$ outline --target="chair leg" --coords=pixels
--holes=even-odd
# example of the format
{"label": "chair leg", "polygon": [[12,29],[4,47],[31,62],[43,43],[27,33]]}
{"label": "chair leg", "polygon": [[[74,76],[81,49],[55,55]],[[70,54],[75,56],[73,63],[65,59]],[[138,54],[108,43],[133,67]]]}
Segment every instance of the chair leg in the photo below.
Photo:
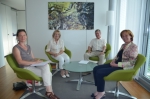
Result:
{"label": "chair leg", "polygon": [[51,75],[54,76],[58,71],[59,73],[60,69],[58,69]]}
{"label": "chair leg", "polygon": [[61,70],[58,68],[58,65],[60,64],[56,63],[56,69],[54,73],[51,75],[53,76],[58,72]]}
{"label": "chair leg", "polygon": [[32,94],[36,94],[44,98],[46,98],[46,96],[41,94],[40,92],[37,92],[43,89],[45,89],[45,87],[41,87],[37,89],[35,89],[35,80],[33,80],[32,83],[32,88],[27,89],[28,93],[21,97],[20,99],[24,99],[30,95]]}
{"label": "chair leg", "polygon": [[[51,75],[53,76],[58,72],[60,71],[59,66],[58,68],[59,64],[57,62],[56,65],[56,69],[54,73]],[[70,73],[70,71],[67,72]]]}
{"label": "chair leg", "polygon": [[116,83],[116,86],[115,91],[106,91],[106,93],[113,93],[115,95],[113,96],[119,97],[119,95],[122,95],[128,97],[132,99],[137,99],[137,98],[128,94],[120,92],[119,89],[119,84],[120,84],[118,80]]}

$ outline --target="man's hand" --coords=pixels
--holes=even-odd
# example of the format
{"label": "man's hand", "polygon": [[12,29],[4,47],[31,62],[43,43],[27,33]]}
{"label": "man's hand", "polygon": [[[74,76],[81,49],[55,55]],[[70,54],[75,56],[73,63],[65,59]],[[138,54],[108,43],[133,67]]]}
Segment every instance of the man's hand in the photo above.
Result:
{"label": "man's hand", "polygon": [[89,49],[87,53],[91,53],[91,51]]}
{"label": "man's hand", "polygon": [[110,64],[112,67],[118,67],[118,64],[115,63],[115,60],[112,60]]}
{"label": "man's hand", "polygon": [[100,52],[100,55],[104,55],[104,52]]}

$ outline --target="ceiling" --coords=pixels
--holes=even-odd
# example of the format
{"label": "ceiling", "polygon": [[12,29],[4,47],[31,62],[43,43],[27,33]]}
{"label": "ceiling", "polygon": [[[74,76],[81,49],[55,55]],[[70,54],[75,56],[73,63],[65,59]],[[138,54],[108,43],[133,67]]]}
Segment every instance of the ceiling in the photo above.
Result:
{"label": "ceiling", "polygon": [[17,10],[25,10],[25,0],[0,0],[1,3],[11,7]]}

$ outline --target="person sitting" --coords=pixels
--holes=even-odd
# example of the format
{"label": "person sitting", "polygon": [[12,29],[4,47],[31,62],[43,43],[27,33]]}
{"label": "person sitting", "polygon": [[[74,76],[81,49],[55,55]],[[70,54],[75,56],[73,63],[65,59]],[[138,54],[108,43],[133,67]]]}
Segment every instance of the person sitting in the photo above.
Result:
{"label": "person sitting", "polygon": [[55,30],[52,35],[52,38],[47,45],[47,47],[46,52],[47,52],[52,55],[53,58],[59,61],[59,69],[61,69],[61,75],[63,78],[70,77],[70,74],[69,76],[68,71],[63,69],[63,67],[64,61],[66,63],[70,62],[70,60],[69,56],[65,53],[64,52],[65,48],[64,47],[64,42],[61,38],[60,40],[61,35],[59,30]]}
{"label": "person sitting", "polygon": [[51,99],[59,99],[53,92],[51,84],[52,80],[52,75],[50,71],[49,65],[47,64],[43,66],[33,67],[35,66],[31,66],[29,65],[36,64],[42,62],[42,60],[34,58],[34,56],[31,50],[31,47],[30,46],[26,44],[27,38],[27,34],[25,30],[23,29],[19,29],[17,32],[16,37],[18,41],[18,45],[17,43],[13,48],[12,52],[14,57],[19,65],[20,68],[26,69],[31,71],[37,75],[41,77],[42,77],[44,85],[45,87],[46,85],[46,93],[45,93],[47,97],[49,97]]}
{"label": "person sitting", "polygon": [[[104,63],[105,61],[105,57],[106,43],[104,39],[103,40],[101,36],[101,32],[98,28],[96,31],[95,29],[95,34],[96,38],[92,39],[88,47],[88,51],[84,54],[84,60],[89,60],[89,57],[96,56],[100,57],[99,58],[98,64],[100,65]],[[85,76],[89,74],[91,74],[91,72],[86,72],[81,74],[84,76]]]}
{"label": "person sitting", "polygon": [[95,84],[96,88],[97,86],[97,90],[94,94],[90,95],[96,98],[94,99],[100,99],[105,96],[105,93],[104,88],[105,84],[104,77],[108,75],[114,71],[119,70],[131,69],[133,68],[137,58],[138,54],[138,49],[137,45],[133,43],[133,37],[134,37],[132,32],[129,30],[123,30],[120,34],[121,37],[124,42],[125,42],[121,47],[118,53],[115,58],[110,62],[112,63],[107,64],[99,65],[95,67],[94,66],[93,73]]}

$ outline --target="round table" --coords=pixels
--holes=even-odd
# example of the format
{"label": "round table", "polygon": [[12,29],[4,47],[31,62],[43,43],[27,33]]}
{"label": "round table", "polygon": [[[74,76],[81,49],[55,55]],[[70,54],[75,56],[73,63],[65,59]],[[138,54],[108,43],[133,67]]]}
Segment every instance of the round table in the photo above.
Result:
{"label": "round table", "polygon": [[77,86],[77,90],[80,90],[81,84],[81,83],[85,83],[94,84],[93,82],[85,80],[83,80],[82,73],[82,72],[86,72],[93,71],[93,69],[96,65],[97,67],[97,64],[93,62],[89,62],[86,64],[82,64],[78,62],[80,61],[72,61],[68,63],[65,63],[63,66],[63,68],[69,71],[76,72],[80,73],[79,74],[79,79],[76,79],[67,81],[67,82],[71,82],[74,81],[72,82],[77,81],[78,82]]}

